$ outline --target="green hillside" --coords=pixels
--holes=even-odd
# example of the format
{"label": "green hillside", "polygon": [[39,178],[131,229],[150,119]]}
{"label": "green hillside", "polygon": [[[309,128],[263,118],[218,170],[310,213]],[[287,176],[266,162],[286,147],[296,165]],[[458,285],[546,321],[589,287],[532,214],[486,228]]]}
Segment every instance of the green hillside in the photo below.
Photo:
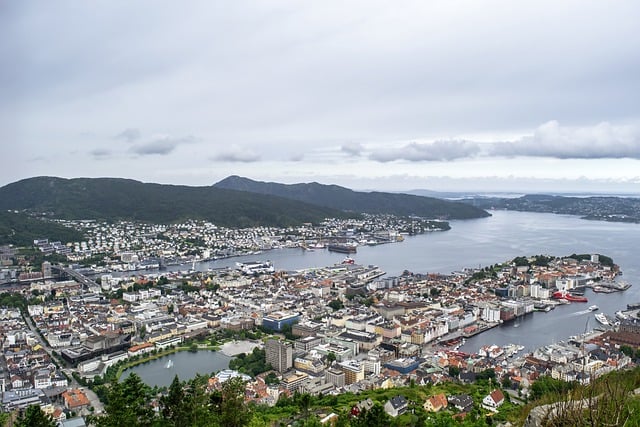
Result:
{"label": "green hillside", "polygon": [[83,234],[77,231],[52,222],[31,217],[22,213],[16,213],[4,211],[0,211],[0,244],[12,244],[18,246],[28,246],[32,245],[35,239],[47,238],[52,241],[70,242],[83,240]]}
{"label": "green hillside", "polygon": [[479,218],[489,216],[487,212],[479,208],[461,203],[434,198],[403,194],[379,192],[358,192],[335,185],[325,185],[317,183],[304,183],[288,185],[279,183],[254,181],[247,178],[231,176],[215,184],[214,188],[229,189],[277,196],[335,209],[356,212],[376,214],[391,214],[399,216],[408,216],[413,215],[428,218],[453,219],[464,219]]}
{"label": "green hillside", "polygon": [[166,223],[189,219],[201,219],[210,221],[222,226],[237,227],[246,227],[259,225],[280,226],[299,224],[303,222],[318,222],[328,217],[339,218],[349,216],[338,210],[277,197],[210,187],[196,187],[154,184],[125,179],[109,178],[89,178],[67,179],[52,177],[37,177],[16,182],[0,188],[0,209],[24,210],[37,213],[44,213],[52,217],[70,219],[131,220],[155,223]]}

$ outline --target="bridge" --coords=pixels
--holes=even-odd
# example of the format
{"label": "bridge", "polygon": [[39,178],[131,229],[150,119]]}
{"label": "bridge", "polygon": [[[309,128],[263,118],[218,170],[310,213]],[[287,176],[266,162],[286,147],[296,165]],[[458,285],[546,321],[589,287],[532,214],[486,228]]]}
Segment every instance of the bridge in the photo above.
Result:
{"label": "bridge", "polygon": [[87,277],[77,271],[70,268],[59,265],[52,265],[50,268],[64,274],[74,279],[79,283],[86,289],[90,286],[99,286],[94,280]]}

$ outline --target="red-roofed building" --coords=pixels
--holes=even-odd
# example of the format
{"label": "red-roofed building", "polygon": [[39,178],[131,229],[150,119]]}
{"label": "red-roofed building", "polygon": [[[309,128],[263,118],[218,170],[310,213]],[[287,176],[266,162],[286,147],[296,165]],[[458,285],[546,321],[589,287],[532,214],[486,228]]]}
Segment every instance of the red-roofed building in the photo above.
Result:
{"label": "red-roofed building", "polygon": [[488,409],[493,410],[497,409],[501,405],[504,403],[504,396],[500,389],[495,389],[483,399],[483,406]]}
{"label": "red-roofed building", "polygon": [[432,412],[437,412],[444,409],[448,406],[448,401],[445,394],[442,393],[437,395],[432,396],[426,400],[423,406],[425,410]]}
{"label": "red-roofed building", "polygon": [[72,389],[62,393],[63,400],[66,408],[70,410],[77,411],[84,408],[89,407],[90,403],[87,397],[81,390],[77,389]]}

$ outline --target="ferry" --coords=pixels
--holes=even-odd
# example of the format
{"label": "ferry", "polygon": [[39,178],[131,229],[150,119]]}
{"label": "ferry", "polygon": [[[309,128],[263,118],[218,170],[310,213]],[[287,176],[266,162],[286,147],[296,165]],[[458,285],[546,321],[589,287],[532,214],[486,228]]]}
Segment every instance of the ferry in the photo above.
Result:
{"label": "ferry", "polygon": [[552,298],[561,300],[565,300],[575,302],[588,302],[588,299],[585,297],[572,295],[572,294],[566,291],[557,291],[553,293]]}
{"label": "ferry", "polygon": [[596,311],[600,308],[596,305],[593,305],[588,308],[590,312],[591,311]]}

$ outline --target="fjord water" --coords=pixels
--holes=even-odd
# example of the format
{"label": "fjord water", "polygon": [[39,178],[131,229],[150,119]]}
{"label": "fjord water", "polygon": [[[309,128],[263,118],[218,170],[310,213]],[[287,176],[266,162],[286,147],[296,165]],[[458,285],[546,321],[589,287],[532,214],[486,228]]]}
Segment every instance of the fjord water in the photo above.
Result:
{"label": "fjord water", "polygon": [[[471,352],[486,344],[522,344],[529,350],[582,333],[597,326],[593,313],[586,312],[588,305],[597,304],[601,311],[611,316],[629,302],[640,302],[640,258],[637,251],[640,241],[640,224],[583,220],[576,216],[507,211],[491,211],[492,216],[480,219],[451,222],[451,230],[408,237],[401,243],[360,247],[352,257],[360,264],[374,264],[386,271],[388,276],[399,275],[405,270],[418,273],[437,272],[446,274],[468,267],[486,266],[510,260],[516,257],[541,254],[564,256],[576,253],[599,253],[612,257],[624,273],[620,279],[634,285],[625,292],[609,294],[597,294],[587,290],[588,304],[575,303],[560,306],[548,313],[533,313],[518,321],[506,324],[469,339],[463,349]],[[278,270],[289,270],[326,266],[342,261],[344,255],[321,250],[306,252],[299,249],[283,249],[266,252],[262,254],[215,261],[200,267],[218,267],[244,261],[270,259]]]}

